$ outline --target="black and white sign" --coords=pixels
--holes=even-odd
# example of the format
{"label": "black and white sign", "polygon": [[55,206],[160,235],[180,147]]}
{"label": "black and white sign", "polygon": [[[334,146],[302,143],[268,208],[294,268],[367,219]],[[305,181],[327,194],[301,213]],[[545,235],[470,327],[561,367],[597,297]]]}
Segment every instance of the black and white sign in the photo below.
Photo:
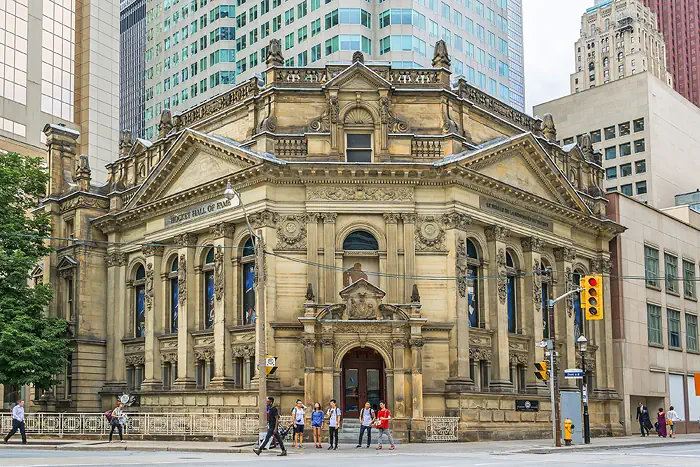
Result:
{"label": "black and white sign", "polygon": [[531,412],[539,412],[540,406],[540,402],[537,400],[516,400],[516,411]]}

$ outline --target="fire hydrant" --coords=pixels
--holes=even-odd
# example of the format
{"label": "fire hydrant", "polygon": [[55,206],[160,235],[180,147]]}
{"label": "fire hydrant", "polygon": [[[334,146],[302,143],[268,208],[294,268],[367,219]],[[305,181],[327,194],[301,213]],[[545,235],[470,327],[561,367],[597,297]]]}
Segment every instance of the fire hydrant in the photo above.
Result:
{"label": "fire hydrant", "polygon": [[575,427],[571,419],[568,418],[564,420],[564,437],[565,445],[570,447],[572,443],[573,431]]}

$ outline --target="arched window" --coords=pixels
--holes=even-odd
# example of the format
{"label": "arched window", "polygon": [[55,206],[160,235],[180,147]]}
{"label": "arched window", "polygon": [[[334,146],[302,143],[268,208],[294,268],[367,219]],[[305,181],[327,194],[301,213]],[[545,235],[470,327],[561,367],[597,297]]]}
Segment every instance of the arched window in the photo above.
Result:
{"label": "arched window", "polygon": [[346,287],[360,279],[364,279],[378,286],[379,259],[378,255],[379,247],[377,239],[370,232],[363,230],[358,230],[349,234],[343,242],[343,249],[344,253],[343,262],[343,286]]}
{"label": "arched window", "polygon": [[204,329],[209,329],[213,327],[214,321],[214,249],[210,248],[206,255],[205,262],[202,268],[204,275]]}
{"label": "arched window", "polygon": [[249,237],[244,244],[241,256],[241,281],[242,303],[242,323],[246,325],[255,324],[256,313],[255,292],[254,286],[255,278],[255,246],[253,238]]}
{"label": "arched window", "polygon": [[619,52],[617,58],[618,61],[623,61],[624,56],[623,52]]}
{"label": "arched window", "polygon": [[479,304],[480,306],[479,281],[479,269],[481,264],[476,247],[472,240],[467,239],[466,244],[468,274],[467,284],[468,306],[468,323],[470,327],[480,327]]}
{"label": "arched window", "polygon": [[506,251],[506,273],[507,277],[506,290],[507,305],[508,327],[508,333],[516,333],[518,330],[517,315],[516,278],[517,272],[510,252]]}
{"label": "arched window", "polygon": [[[577,339],[583,332],[583,317],[580,298],[580,294],[576,292],[573,296],[574,312],[574,337]],[[575,287],[579,287],[580,281],[584,274],[580,271],[575,271],[572,280]]]}
{"label": "arched window", "polygon": [[145,337],[145,270],[143,265],[139,265],[136,271],[134,280],[135,298],[135,312],[134,333],[135,337]]}
{"label": "arched window", "polygon": [[169,274],[168,275],[170,291],[170,303],[169,324],[171,333],[177,333],[178,331],[179,294],[178,283],[178,259],[176,255],[172,261],[172,262]]}
{"label": "arched window", "polygon": [[603,66],[607,68],[609,65],[609,57],[604,57],[603,62]]}
{"label": "arched window", "polygon": [[593,71],[595,68],[595,66],[593,62],[591,62],[588,67],[589,69],[589,71]]}
{"label": "arched window", "polygon": [[[546,276],[541,276],[542,306],[543,339],[549,339],[549,320],[548,301],[551,295],[552,286],[551,279],[551,275]],[[541,266],[543,270],[552,267],[546,260],[542,259]]]}

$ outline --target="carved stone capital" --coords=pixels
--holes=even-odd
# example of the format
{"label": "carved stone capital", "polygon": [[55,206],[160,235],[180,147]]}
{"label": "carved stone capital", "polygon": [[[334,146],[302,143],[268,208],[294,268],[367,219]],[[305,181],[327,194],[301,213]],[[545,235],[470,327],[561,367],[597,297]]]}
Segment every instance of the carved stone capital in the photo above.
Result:
{"label": "carved stone capital", "polygon": [[108,268],[116,266],[126,266],[126,255],[121,252],[112,252],[107,254],[106,259],[106,265]]}
{"label": "carved stone capital", "polygon": [[455,229],[465,231],[472,222],[471,218],[467,215],[462,213],[453,212],[453,213],[444,214],[442,217],[442,222],[444,226],[448,229]]}
{"label": "carved stone capital", "polygon": [[589,260],[590,266],[590,272],[597,274],[609,274],[611,270],[611,261],[607,258],[600,257],[594,258]]}
{"label": "carved stone capital", "polygon": [[554,249],[554,254],[556,261],[560,261],[571,262],[576,259],[576,252],[574,248],[566,247],[562,247]]}
{"label": "carved stone capital", "polygon": [[321,219],[322,219],[324,224],[333,224],[336,222],[337,218],[337,213],[320,213]]}
{"label": "carved stone capital", "polygon": [[406,345],[407,344],[406,339],[402,338],[395,338],[393,339],[392,340],[392,347],[395,348],[404,348]]}
{"label": "carved stone capital", "polygon": [[543,240],[537,237],[528,237],[530,238],[525,238],[521,240],[521,244],[524,252],[536,252],[538,253],[541,252],[545,244]]}
{"label": "carved stone capital", "polygon": [[143,246],[142,247],[142,252],[145,257],[158,256],[162,256],[164,251],[164,247],[162,246],[145,245]]}
{"label": "carved stone capital", "polygon": [[316,339],[312,337],[303,337],[301,340],[302,345],[305,347],[314,347],[316,344]]}
{"label": "carved stone capital", "polygon": [[412,213],[402,213],[401,216],[402,221],[406,224],[415,224],[416,220],[416,214]]}
{"label": "carved stone capital", "polygon": [[484,361],[491,362],[492,352],[490,349],[479,347],[469,347],[469,359],[476,361]]}
{"label": "carved stone capital", "polygon": [[214,235],[215,238],[224,238],[224,237],[228,238],[232,237],[235,231],[235,224],[230,223],[221,222],[223,223],[218,223],[214,225],[209,228],[210,233]]}
{"label": "carved stone capital", "polygon": [[384,219],[386,224],[397,224],[399,219],[401,215],[397,213],[384,213],[383,216]]}
{"label": "carved stone capital", "polygon": [[506,241],[510,234],[510,230],[504,227],[496,225],[492,225],[485,229],[485,234],[488,241],[495,241],[502,242]]}
{"label": "carved stone capital", "polygon": [[176,236],[175,239],[176,244],[181,248],[186,247],[195,247],[197,243],[197,235],[192,233],[183,233],[183,234]]}
{"label": "carved stone capital", "polygon": [[411,348],[421,348],[424,346],[425,342],[423,338],[412,338],[409,340],[409,344]]}
{"label": "carved stone capital", "polygon": [[265,210],[251,214],[249,217],[252,227],[256,229],[264,227],[275,227],[279,219],[279,215],[272,211],[268,210]]}

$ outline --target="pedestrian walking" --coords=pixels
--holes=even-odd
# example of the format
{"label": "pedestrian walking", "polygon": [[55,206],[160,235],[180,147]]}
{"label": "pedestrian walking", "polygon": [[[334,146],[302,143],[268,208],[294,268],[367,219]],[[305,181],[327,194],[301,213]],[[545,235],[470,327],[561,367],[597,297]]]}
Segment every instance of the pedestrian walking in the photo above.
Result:
{"label": "pedestrian walking", "polygon": [[363,435],[366,430],[367,432],[367,448],[369,448],[371,443],[371,432],[372,426],[376,418],[375,411],[370,407],[370,402],[366,402],[364,407],[365,408],[361,409],[359,417],[361,426],[359,438],[356,448],[360,448],[362,444]]}
{"label": "pedestrian walking", "polygon": [[389,422],[391,421],[391,413],[386,407],[385,403],[382,401],[380,404],[380,409],[377,414],[377,421],[380,422],[374,426],[378,426],[379,431],[378,438],[378,445],[377,450],[382,450],[382,439],[384,435],[386,435],[390,444],[390,449],[393,450],[395,449],[395,445],[393,440],[389,426]]}
{"label": "pedestrian walking", "polygon": [[636,419],[639,423],[640,426],[641,436],[644,437],[649,435],[649,431],[651,426],[650,417],[647,407],[640,401],[637,408]]}
{"label": "pedestrian walking", "polygon": [[680,418],[672,405],[669,410],[666,414],[667,423],[669,431],[669,438],[675,438],[675,428],[676,422],[681,421]]}
{"label": "pedestrian walking", "polygon": [[125,424],[126,418],[123,412],[123,405],[121,401],[118,401],[115,408],[112,411],[110,423],[111,427],[108,441],[111,443],[113,435],[115,429],[117,429],[121,443],[124,443],[123,436],[123,427]]}
{"label": "pedestrian walking", "polygon": [[262,448],[267,445],[267,444],[273,436],[279,445],[279,446],[282,451],[278,456],[287,456],[287,452],[284,446],[282,438],[279,433],[279,411],[274,405],[274,398],[269,396],[266,399],[266,404],[268,412],[268,430],[265,438],[262,444],[257,449],[253,449],[254,453],[259,456],[262,451]]}
{"label": "pedestrian walking", "polygon": [[306,407],[303,404],[301,400],[296,400],[296,406],[292,410],[292,415],[294,423],[293,440],[293,448],[300,447],[298,448],[303,449],[303,437],[305,422],[305,411]]}
{"label": "pedestrian walking", "polygon": [[319,403],[317,401],[314,405],[314,408],[311,415],[312,427],[314,442],[316,448],[321,449],[322,447],[321,440],[322,442],[322,432],[324,421],[324,414]]}
{"label": "pedestrian walking", "polygon": [[329,428],[329,446],[328,450],[338,450],[338,434],[341,427],[341,410],[336,405],[336,399],[331,399],[329,408],[327,412]]}
{"label": "pedestrian walking", "polygon": [[19,430],[21,435],[22,441],[22,445],[27,443],[26,437],[25,426],[24,400],[19,400],[17,404],[12,411],[12,429],[5,437],[3,442],[7,444],[10,438]]}
{"label": "pedestrian walking", "polygon": [[659,408],[657,415],[657,428],[656,426],[658,436],[661,437],[666,438],[667,434],[666,429],[666,415],[663,408]]}

